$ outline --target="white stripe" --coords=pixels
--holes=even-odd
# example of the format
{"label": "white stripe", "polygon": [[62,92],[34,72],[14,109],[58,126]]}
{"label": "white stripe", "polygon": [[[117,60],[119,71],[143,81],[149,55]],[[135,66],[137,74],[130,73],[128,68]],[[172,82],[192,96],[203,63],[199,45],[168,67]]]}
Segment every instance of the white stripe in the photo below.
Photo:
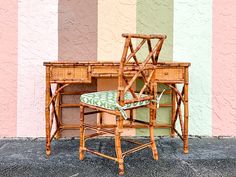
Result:
{"label": "white stripe", "polygon": [[18,51],[19,55],[18,62],[18,81],[17,85],[18,89],[17,92],[18,97],[17,102],[17,137],[32,137],[45,136],[44,110],[45,76],[45,69],[43,66],[43,61],[57,60],[58,56],[58,0],[20,0],[18,3],[19,12],[18,13],[18,24],[19,28],[18,41]]}
{"label": "white stripe", "polygon": [[190,72],[189,99],[189,103],[190,107],[189,111],[189,134],[196,135],[212,135],[212,103],[211,99],[212,91],[212,26],[212,0],[179,0],[174,2],[174,61],[187,61],[191,62]]}

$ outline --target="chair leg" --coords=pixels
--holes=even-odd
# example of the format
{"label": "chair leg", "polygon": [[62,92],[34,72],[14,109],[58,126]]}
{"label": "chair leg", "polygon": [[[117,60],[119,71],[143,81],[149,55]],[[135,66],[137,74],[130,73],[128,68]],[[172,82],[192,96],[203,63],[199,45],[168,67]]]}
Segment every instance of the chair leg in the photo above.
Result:
{"label": "chair leg", "polygon": [[123,175],[124,173],[124,163],[122,155],[121,145],[120,134],[118,131],[115,135],[115,146],[117,158],[119,167],[119,175]]}
{"label": "chair leg", "polygon": [[156,160],[158,160],[158,152],[155,141],[154,134],[154,127],[153,125],[156,120],[156,110],[154,110],[150,109],[150,124],[149,129],[150,135],[151,149],[152,147],[153,158]]}
{"label": "chair leg", "polygon": [[153,156],[154,159],[157,160],[158,160],[158,153],[155,142],[154,135],[154,127],[152,126],[151,125],[149,129],[150,133],[150,137],[151,145]]}
{"label": "chair leg", "polygon": [[115,149],[117,157],[119,168],[119,175],[123,175],[124,173],[124,162],[122,154],[121,143],[121,135],[122,129],[121,131],[122,127],[121,124],[123,123],[122,118],[121,116],[118,116],[116,121],[117,125],[115,136]]}
{"label": "chair leg", "polygon": [[79,156],[80,160],[83,160],[84,158],[84,154],[85,142],[84,137],[85,139],[84,133],[85,135],[84,124],[84,106],[80,106],[80,143]]}

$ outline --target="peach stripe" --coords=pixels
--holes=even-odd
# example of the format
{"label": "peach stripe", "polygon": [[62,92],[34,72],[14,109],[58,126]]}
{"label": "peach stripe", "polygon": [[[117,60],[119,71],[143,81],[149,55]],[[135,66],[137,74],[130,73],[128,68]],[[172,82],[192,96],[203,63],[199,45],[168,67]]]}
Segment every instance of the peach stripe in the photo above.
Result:
{"label": "peach stripe", "polygon": [[17,33],[18,29],[17,22],[18,7],[17,0],[11,1],[1,1],[0,4],[1,7],[0,12],[0,44],[1,42],[0,49],[0,59],[1,63],[0,68],[0,78],[1,82],[0,91],[1,91],[0,100],[1,105],[0,108],[0,137],[10,137],[16,135],[16,118],[17,96]]}
{"label": "peach stripe", "polygon": [[98,3],[98,40],[98,47],[97,51],[98,61],[117,61],[119,62],[121,57],[124,43],[124,38],[120,37],[122,33],[136,33],[136,0],[118,0],[120,1],[114,0],[99,0]]}
{"label": "peach stripe", "polygon": [[[123,0],[118,1],[116,0],[99,0],[98,3],[98,47],[97,51],[98,61],[114,61],[119,62],[122,54],[124,42],[124,38],[121,37],[121,34],[126,32],[132,33],[136,33],[136,0],[129,0],[131,1]],[[97,90],[99,91],[104,90],[108,90],[117,89],[117,79],[98,79],[97,84]],[[114,123],[115,117],[108,115],[104,115],[105,119],[104,122],[109,124],[110,123]],[[126,129],[124,135],[126,136],[131,135],[135,135],[135,129]]]}
{"label": "peach stripe", "polygon": [[236,15],[235,11],[236,7],[236,0],[214,0],[213,3],[213,135],[218,136],[218,135],[225,136],[236,136],[236,95],[235,97],[236,90],[236,76],[235,78],[236,70],[236,54],[235,50],[236,46]]}

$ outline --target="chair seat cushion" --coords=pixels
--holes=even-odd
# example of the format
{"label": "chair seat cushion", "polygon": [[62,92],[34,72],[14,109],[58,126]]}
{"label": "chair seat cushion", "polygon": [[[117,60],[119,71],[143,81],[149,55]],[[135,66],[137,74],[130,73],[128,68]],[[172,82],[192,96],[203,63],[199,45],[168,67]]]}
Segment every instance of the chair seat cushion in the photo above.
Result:
{"label": "chair seat cushion", "polygon": [[[98,107],[99,107],[111,110],[116,110],[117,108],[117,101],[116,103],[117,95],[117,90],[112,90],[114,91],[105,91],[88,93],[81,95],[80,100],[81,102]],[[122,107],[124,110],[126,109],[138,107],[147,105],[151,102],[148,100],[144,100],[146,101],[142,101],[133,103],[126,104]],[[130,92],[127,92],[125,95],[125,100],[129,100],[133,98]],[[144,94],[143,93],[141,97],[143,97],[148,96]]]}

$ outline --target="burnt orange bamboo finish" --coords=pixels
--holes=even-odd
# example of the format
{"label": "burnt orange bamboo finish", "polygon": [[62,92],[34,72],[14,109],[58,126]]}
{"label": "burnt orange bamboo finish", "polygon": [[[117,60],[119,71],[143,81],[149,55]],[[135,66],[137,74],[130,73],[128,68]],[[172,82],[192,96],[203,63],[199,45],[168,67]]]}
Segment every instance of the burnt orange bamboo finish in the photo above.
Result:
{"label": "burnt orange bamboo finish", "polygon": [[[125,43],[122,56],[119,67],[118,78],[118,89],[117,102],[121,107],[128,103],[133,103],[148,100],[150,101],[150,104],[146,105],[150,110],[150,118],[149,122],[146,122],[134,119],[133,114],[132,115],[133,110],[131,110],[131,115],[128,121],[130,121],[129,125],[133,125],[133,124],[138,122],[139,124],[144,125],[149,128],[150,134],[150,142],[145,144],[138,144],[138,146],[125,152],[122,152],[121,141],[121,134],[123,133],[124,123],[125,122],[124,118],[118,110],[109,110],[84,103],[81,103],[80,110],[80,159],[83,160],[85,151],[113,160],[117,162],[119,167],[119,174],[122,175],[124,174],[124,157],[132,153],[136,152],[145,148],[151,148],[153,155],[153,157],[156,161],[158,158],[158,153],[155,142],[154,135],[154,126],[156,122],[157,103],[152,101],[157,98],[157,83],[154,76],[155,68],[158,58],[163,42],[167,37],[164,35],[151,35],[129,34],[124,34],[121,36],[125,37]],[[112,157],[108,155],[89,149],[85,146],[85,129],[97,130],[98,134],[96,135],[100,135],[100,132],[105,132],[114,134],[115,138],[115,147],[116,157]],[[116,116],[116,124],[114,127],[113,132],[112,130],[101,125],[101,120],[99,126],[88,125],[84,123],[84,108],[96,109],[96,110],[112,114]],[[139,62],[136,56],[136,54],[146,41],[149,48],[148,54],[143,62]],[[141,78],[143,81],[143,86],[139,92],[133,90],[133,86],[138,78]],[[132,40],[132,39],[137,38],[144,39],[137,46],[137,48],[133,49]],[[133,98],[129,100],[125,100],[124,95],[128,92],[130,92]],[[157,39],[158,41],[152,49],[151,43],[152,39]],[[129,63],[133,58],[133,63],[131,69]],[[143,96],[144,92],[150,95]],[[132,108],[137,109],[141,107]],[[128,54],[130,48],[130,54]]]}
{"label": "burnt orange bamboo finish", "polygon": [[[145,67],[137,60],[136,54],[143,45],[147,42],[149,54],[153,51],[152,50],[150,41],[154,36],[146,35],[141,41],[134,50],[132,43],[130,43],[129,48],[130,53],[127,57],[124,67],[123,82],[126,86],[126,91],[132,91],[132,87],[127,87],[135,73],[140,72],[138,77],[143,79],[145,83],[149,82],[151,70],[155,69],[152,75],[151,81],[153,84],[157,84],[161,83],[168,84],[171,90],[167,90],[164,94],[172,94],[172,104],[160,104],[161,107],[172,107],[172,115],[171,124],[164,124],[154,123],[153,128],[170,128],[172,137],[176,133],[183,141],[183,149],[186,154],[188,151],[188,68],[191,63],[183,62],[157,62],[160,50],[157,47],[157,52],[150,56],[151,59],[147,63]],[[61,110],[70,107],[80,107],[82,104],[68,104],[62,103],[62,95],[79,95],[90,92],[85,90],[76,92],[68,92],[63,89],[72,84],[92,83],[92,78],[120,77],[119,72],[120,63],[110,62],[75,62],[62,61],[58,62],[45,62],[46,70],[46,83],[45,106],[46,143],[46,154],[50,156],[51,150],[51,142],[53,138],[59,139],[61,131],[69,129],[79,129],[81,125],[77,124],[63,124]],[[130,120],[123,123],[123,128],[148,128],[150,123],[145,123],[134,119],[132,110],[130,110]],[[93,128],[95,129],[99,128],[102,135],[104,128],[114,129],[118,125],[108,125],[104,124],[101,111],[108,111],[101,109],[94,112],[84,112],[84,115],[99,113],[100,117],[98,120],[98,125]],[[178,119],[181,125],[181,132],[177,132],[175,126]],[[139,100],[133,94],[134,98],[131,100],[123,100],[125,103]],[[176,84],[183,84],[183,90],[179,91],[176,86]],[[147,84],[142,90],[148,90],[152,88]],[[108,112],[114,115],[119,114],[119,112],[110,111],[112,112]],[[184,107],[184,111],[181,111],[181,103]],[[56,84],[56,90],[53,90],[53,85]],[[124,92],[125,88],[124,86],[120,92]],[[54,123],[56,130],[53,132]],[[128,60],[134,59],[133,62],[127,61]],[[146,146],[151,148],[151,144]],[[132,36],[136,38],[141,36]],[[142,67],[142,71],[138,70]],[[91,136],[84,136],[88,138]],[[149,113],[155,115],[155,114],[156,113]],[[122,98],[118,99],[122,101]]]}
{"label": "burnt orange bamboo finish", "polygon": [[[50,145],[53,138],[60,139],[60,131],[68,129],[79,129],[80,125],[76,125],[74,124],[70,125],[62,123],[61,110],[63,109],[73,107],[80,107],[80,104],[66,104],[61,102],[61,97],[64,95],[79,95],[90,92],[85,90],[76,92],[67,92],[63,89],[70,84],[79,84],[88,83],[83,79],[77,78],[73,78],[73,73],[68,72],[68,67],[71,72],[71,69],[77,70],[77,66],[79,66],[79,71],[81,65],[85,68],[91,67],[91,78],[99,78],[114,77],[118,77],[118,73],[119,63],[105,62],[45,62],[44,64],[46,67],[46,83],[45,106],[45,114],[46,136],[46,151],[47,155],[50,155],[51,151]],[[184,112],[184,121],[182,121],[185,128],[185,137],[182,136],[184,131],[181,130],[180,134],[175,128],[176,121],[179,117],[180,108],[180,104],[184,101],[184,94],[187,95],[187,93],[180,92],[175,86],[177,84],[183,84],[188,83],[188,77],[184,77],[188,72],[189,63],[169,62],[158,62],[155,69],[156,73],[154,75],[157,83],[164,83],[169,85],[172,91],[166,91],[165,94],[172,94],[172,104],[160,104],[160,107],[172,107],[172,117],[170,125],[165,125],[156,123],[154,126],[156,128],[171,128],[171,134],[173,137],[175,133],[183,139],[187,139],[188,130],[187,123],[186,119],[188,112]],[[142,124],[135,125],[131,123],[125,124],[124,123],[124,127],[135,128],[143,128],[148,127]],[[124,68],[128,71],[134,71],[138,69],[133,62],[130,66]],[[105,125],[102,120],[102,115],[101,118],[98,120],[100,125],[104,127],[114,127],[114,125]],[[52,127],[55,120],[56,126],[56,130],[51,135]],[[55,91],[52,90],[52,85],[57,83],[57,90]],[[61,68],[60,72],[57,73],[53,72],[56,69]],[[149,70],[153,68],[149,64],[144,70],[148,68]],[[184,146],[186,150],[187,148],[187,141],[184,141]],[[130,76],[130,72],[126,73],[128,78]],[[56,80],[55,78],[55,74],[58,75]],[[188,105],[187,101],[184,106]],[[89,74],[89,73],[83,75],[85,76]],[[85,114],[91,114],[86,112]],[[177,107],[177,102],[178,104],[178,110]],[[188,150],[183,151],[188,152]],[[130,100],[127,100],[128,103]]]}

